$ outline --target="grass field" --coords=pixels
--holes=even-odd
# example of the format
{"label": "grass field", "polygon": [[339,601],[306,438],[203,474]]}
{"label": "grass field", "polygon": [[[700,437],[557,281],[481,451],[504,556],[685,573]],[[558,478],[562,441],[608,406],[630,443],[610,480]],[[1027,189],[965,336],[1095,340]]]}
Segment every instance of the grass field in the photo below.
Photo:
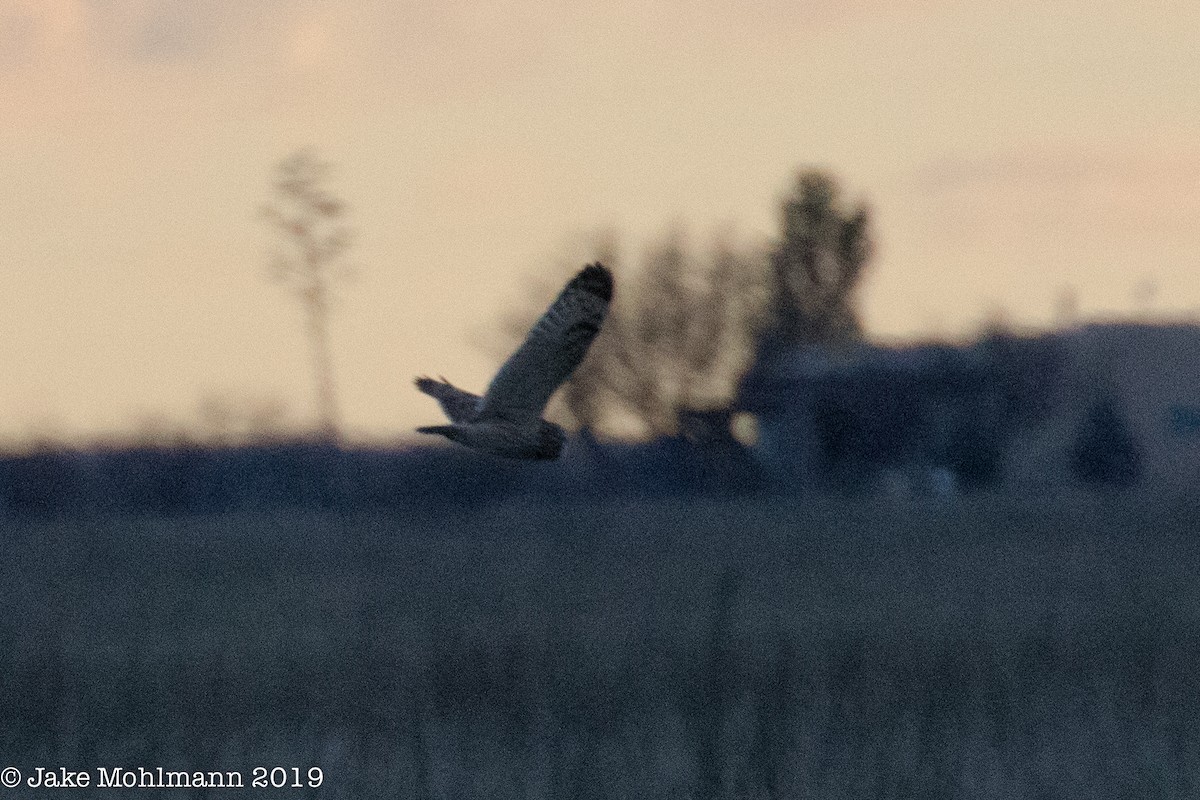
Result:
{"label": "grass field", "polygon": [[[321,767],[322,786],[233,792],[155,792],[155,796],[499,798],[1185,798],[1200,795],[1200,499],[1128,496],[1024,499],[990,495],[946,501],[839,500],[502,506],[446,515],[234,515],[167,520],[99,518],[72,522],[6,523],[0,530],[0,767],[154,767],[207,771]],[[128,789],[86,795],[129,797]]]}

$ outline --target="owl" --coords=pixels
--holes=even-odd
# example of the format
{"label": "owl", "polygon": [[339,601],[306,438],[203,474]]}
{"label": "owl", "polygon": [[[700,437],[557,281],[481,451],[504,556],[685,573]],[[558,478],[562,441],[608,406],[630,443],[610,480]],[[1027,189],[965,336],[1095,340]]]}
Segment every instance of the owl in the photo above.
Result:
{"label": "owl", "polygon": [[540,417],[551,396],[581,363],[606,318],[613,294],[613,273],[598,262],[577,272],[534,325],[523,342],[496,374],[482,397],[456,387],[445,380],[420,377],[414,382],[420,391],[437,399],[451,424],[419,427],[419,433],[437,434],[481,452],[516,459],[555,459],[560,455],[566,438],[563,428]]}

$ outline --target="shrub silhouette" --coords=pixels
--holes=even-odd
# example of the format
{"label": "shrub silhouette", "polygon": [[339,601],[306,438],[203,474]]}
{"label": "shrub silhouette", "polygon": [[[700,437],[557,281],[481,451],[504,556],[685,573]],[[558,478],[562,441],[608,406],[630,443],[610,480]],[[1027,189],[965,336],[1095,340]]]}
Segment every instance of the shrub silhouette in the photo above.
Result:
{"label": "shrub silhouette", "polygon": [[1109,391],[1095,402],[1080,425],[1071,454],[1071,464],[1076,475],[1085,483],[1098,486],[1128,486],[1137,482],[1142,470],[1142,451],[1124,418],[1114,395]]}

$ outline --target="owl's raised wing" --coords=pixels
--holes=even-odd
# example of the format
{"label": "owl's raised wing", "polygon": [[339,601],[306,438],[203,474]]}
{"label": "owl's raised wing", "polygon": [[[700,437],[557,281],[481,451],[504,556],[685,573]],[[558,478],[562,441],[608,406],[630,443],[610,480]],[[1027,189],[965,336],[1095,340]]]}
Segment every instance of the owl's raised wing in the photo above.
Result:
{"label": "owl's raised wing", "polygon": [[478,406],[477,420],[488,418],[517,419],[540,416],[552,394],[572,373],[581,362],[604,322],[613,293],[613,276],[602,264],[596,263],[585,267],[571,279],[556,299],[534,325],[521,345],[497,372]]}

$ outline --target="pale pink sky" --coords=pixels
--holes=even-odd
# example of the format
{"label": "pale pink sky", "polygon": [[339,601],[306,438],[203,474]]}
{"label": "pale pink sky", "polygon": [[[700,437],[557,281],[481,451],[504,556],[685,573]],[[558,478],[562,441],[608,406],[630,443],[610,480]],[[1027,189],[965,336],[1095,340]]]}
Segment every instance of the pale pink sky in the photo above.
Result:
{"label": "pale pink sky", "polygon": [[0,307],[6,320],[0,344],[0,437],[42,431],[89,436],[128,430],[149,414],[192,420],[202,396],[282,397],[297,420],[311,416],[311,379],[297,305],[265,279],[267,233],[256,217],[276,161],[306,144],[337,165],[332,188],[351,205],[358,279],[346,289],[334,323],[334,350],[346,426],[352,434],[392,439],[440,414],[410,386],[414,373],[444,373],[469,388],[483,388],[496,363],[477,343],[514,303],[527,303],[526,279],[549,267],[573,233],[611,226],[623,232],[630,250],[679,221],[699,240],[727,223],[749,241],[773,234],[777,200],[801,165],[826,166],[874,207],[881,250],[865,296],[868,328],[876,336],[958,335],[1002,311],[1016,323],[1049,326],[1062,287],[1075,286],[1084,317],[1129,314],[1138,284],[1154,281],[1158,314],[1190,317],[1200,306],[1200,91],[1200,7],[1193,0],[1144,3],[1062,0],[1057,2],[621,0],[590,6],[564,0],[353,2],[305,0],[0,0]]}

